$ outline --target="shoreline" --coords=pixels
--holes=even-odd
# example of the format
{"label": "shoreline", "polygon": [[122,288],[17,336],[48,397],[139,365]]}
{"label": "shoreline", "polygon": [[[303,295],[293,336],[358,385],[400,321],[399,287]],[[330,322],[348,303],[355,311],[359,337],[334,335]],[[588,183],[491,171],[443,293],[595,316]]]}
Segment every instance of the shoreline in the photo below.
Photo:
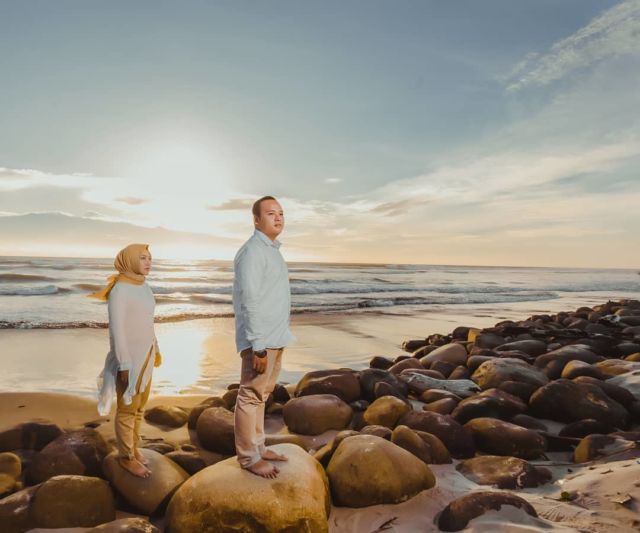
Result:
{"label": "shoreline", "polygon": [[[488,327],[501,320],[518,320],[532,314],[552,313],[585,305],[594,305],[616,296],[588,293],[550,300],[519,302],[508,304],[467,304],[434,306],[430,309],[408,314],[374,312],[352,313],[320,313],[291,315],[292,330],[298,340],[286,350],[281,380],[290,383],[299,380],[305,372],[342,366],[357,369],[365,368],[373,355],[396,356],[402,352],[400,345],[404,339],[425,337],[431,334],[451,332],[456,326]],[[68,329],[0,329],[0,351],[3,355],[4,372],[0,376],[0,392],[69,392],[88,398],[96,396],[96,377],[101,370],[108,348],[108,330],[89,328]],[[234,318],[215,318],[156,324],[156,332],[163,355],[163,365],[154,371],[152,395],[171,395],[216,394],[239,379],[240,362],[235,351]]]}

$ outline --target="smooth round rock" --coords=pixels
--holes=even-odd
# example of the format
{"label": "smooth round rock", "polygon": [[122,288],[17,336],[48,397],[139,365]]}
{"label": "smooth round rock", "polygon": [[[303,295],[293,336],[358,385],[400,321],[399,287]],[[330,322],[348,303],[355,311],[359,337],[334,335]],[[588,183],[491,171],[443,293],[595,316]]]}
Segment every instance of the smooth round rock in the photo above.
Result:
{"label": "smooth round rock", "polygon": [[423,406],[424,411],[434,412],[445,415],[451,414],[458,404],[458,402],[452,398],[445,398],[429,403],[428,403]]}
{"label": "smooth round rock", "polygon": [[494,348],[496,352],[513,351],[515,350],[523,352],[530,356],[535,357],[544,354],[547,350],[547,345],[545,342],[537,340],[519,340],[500,345]]}
{"label": "smooth round rock", "polygon": [[472,432],[477,448],[492,455],[511,456],[526,459],[536,459],[546,451],[546,441],[544,437],[535,431],[524,428],[520,426],[492,418],[476,418],[466,423],[464,427]]}
{"label": "smooth round rock", "polygon": [[204,410],[198,418],[196,426],[197,435],[202,447],[208,450],[226,455],[235,455],[234,414],[226,408],[220,407],[211,407]]}
{"label": "smooth round rock", "polygon": [[560,376],[565,379],[573,379],[579,376],[589,376],[598,379],[604,379],[605,377],[604,373],[597,367],[579,360],[570,360],[564,367]]}
{"label": "smooth round rock", "polygon": [[392,430],[384,426],[376,425],[367,425],[360,430],[360,434],[373,435],[390,441],[392,434]]}
{"label": "smooth round rock", "polygon": [[372,401],[376,399],[374,388],[377,382],[383,381],[387,383],[406,397],[408,390],[407,385],[395,375],[387,370],[371,368],[360,371],[359,376],[362,394],[362,397],[368,401]]}
{"label": "smooth round rock", "polygon": [[364,413],[363,420],[366,425],[379,425],[392,429],[396,426],[398,419],[411,410],[411,406],[404,401],[393,396],[384,396],[374,401],[367,409]]}
{"label": "smooth round rock", "polygon": [[188,421],[189,415],[188,410],[175,406],[157,406],[145,411],[144,417],[147,422],[154,424],[177,428],[183,426]]}
{"label": "smooth round rock", "polygon": [[[302,531],[310,533],[326,533],[328,529],[328,517],[331,503],[326,475],[321,465],[300,447],[292,444],[277,444],[272,449],[287,456],[289,461],[278,464],[280,472],[276,479],[267,479],[256,476],[240,468],[237,458],[230,458],[198,472],[180,487],[172,497],[165,515],[166,529],[172,533],[214,533],[228,531],[247,532],[259,532]],[[351,439],[345,439],[343,445]]]}
{"label": "smooth round rock", "polygon": [[433,487],[436,482],[434,475],[426,464],[411,453],[382,438],[370,435],[359,435],[344,440],[334,453],[327,470],[330,481],[334,505],[359,508],[380,504],[394,504],[407,500],[422,491]]}
{"label": "smooth round rock", "polygon": [[526,500],[513,494],[501,492],[488,491],[484,492],[472,492],[456,499],[449,503],[438,517],[438,526],[440,530],[449,532],[462,530],[467,527],[469,521],[480,516],[489,511],[493,510],[500,511],[501,507],[508,505],[521,509],[533,517],[537,517],[536,511]]}
{"label": "smooth round rock", "polygon": [[303,376],[296,386],[295,393],[295,397],[302,396],[325,394],[331,394],[337,396],[346,403],[350,403],[359,399],[361,395],[360,383],[356,374],[353,370],[347,369],[336,369],[334,370],[320,370],[309,372]]}
{"label": "smooth round rock", "polygon": [[575,463],[585,463],[601,457],[637,449],[636,443],[617,436],[597,434],[592,434],[583,438],[575,449],[573,458]]}
{"label": "smooth round rock", "polygon": [[610,398],[598,386],[579,383],[563,379],[558,379],[538,389],[531,397],[529,405],[532,413],[539,417],[562,422],[571,422],[590,418],[622,428],[626,427],[628,414],[624,407]]}
{"label": "smooth round rock", "polygon": [[474,454],[476,449],[471,431],[465,428],[450,416],[431,412],[410,411],[398,420],[398,424],[405,425],[412,429],[426,432],[434,435],[442,441],[452,456],[458,458],[467,458]]}
{"label": "smooth round rock", "polygon": [[426,367],[437,361],[441,361],[453,364],[454,366],[463,365],[466,363],[468,355],[466,348],[461,344],[455,343],[451,343],[439,347],[435,350],[420,359],[420,362]]}
{"label": "smooth round rock", "polygon": [[517,397],[507,393],[498,389],[489,389],[465,399],[460,402],[454,410],[451,415],[459,423],[464,424],[470,420],[481,417],[488,417],[504,419],[506,420],[525,411],[527,407],[525,403]]}
{"label": "smooth round rock", "polygon": [[353,416],[353,411],[350,406],[335,395],[325,394],[297,397],[286,403],[283,410],[284,421],[291,432],[306,435],[318,435],[328,430],[341,430],[347,428]]}
{"label": "smooth round rock", "polygon": [[188,419],[188,428],[195,430],[197,426],[197,420],[204,410],[210,407],[219,407],[226,408],[226,402],[221,398],[216,396],[208,398],[199,404],[193,407],[190,411]]}
{"label": "smooth round rock", "polygon": [[467,478],[480,485],[494,485],[498,488],[505,489],[534,488],[551,480],[551,472],[545,468],[535,467],[525,460],[514,457],[509,457],[490,455],[484,455],[462,461],[457,465],[456,469]]}
{"label": "smooth round rock", "polygon": [[94,477],[61,475],[53,477],[41,484],[35,492],[29,508],[29,512],[34,528],[58,528],[91,527],[114,520],[116,516],[115,501],[111,488],[105,480]]}
{"label": "smooth round rock", "polygon": [[118,462],[117,451],[105,457],[104,466],[105,475],[117,492],[132,506],[143,513],[149,515],[159,510],[169,495],[179,487],[185,480],[189,478],[189,474],[174,462],[163,455],[148,449],[140,448],[140,452],[149,462],[148,467],[152,472],[151,476],[144,478],[134,476],[123,468]]}
{"label": "smooth round rock", "polygon": [[26,472],[27,481],[31,484],[38,484],[52,477],[60,475],[76,475],[102,477],[102,461],[109,452],[109,447],[103,437],[95,429],[85,428],[63,433],[44,447],[33,459]]}
{"label": "smooth round rock", "polygon": [[506,358],[495,358],[482,363],[473,374],[471,378],[477,384],[484,390],[499,387],[502,382],[509,381],[522,382],[540,387],[543,386],[550,381],[543,371],[518,359]]}
{"label": "smooth round rock", "polygon": [[60,427],[50,422],[43,421],[41,422],[30,422],[19,424],[9,429],[0,432],[0,452],[19,450],[40,450],[63,433]]}

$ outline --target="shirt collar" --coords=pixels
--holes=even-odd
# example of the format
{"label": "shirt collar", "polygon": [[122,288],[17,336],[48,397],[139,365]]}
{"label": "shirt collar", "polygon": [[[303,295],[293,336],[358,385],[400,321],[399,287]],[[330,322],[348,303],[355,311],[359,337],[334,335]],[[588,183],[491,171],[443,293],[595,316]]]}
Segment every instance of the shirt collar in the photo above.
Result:
{"label": "shirt collar", "polygon": [[256,229],[255,228],[254,235],[258,238],[265,244],[273,247],[278,248],[282,245],[280,241],[276,239],[273,241],[262,232],[260,230]]}

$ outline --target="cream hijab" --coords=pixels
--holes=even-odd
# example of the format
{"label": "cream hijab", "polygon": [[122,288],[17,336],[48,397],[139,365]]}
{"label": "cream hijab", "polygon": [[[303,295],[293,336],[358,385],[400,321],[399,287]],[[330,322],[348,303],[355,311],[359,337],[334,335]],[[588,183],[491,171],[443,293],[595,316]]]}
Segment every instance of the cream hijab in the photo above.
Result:
{"label": "cream hijab", "polygon": [[146,252],[150,254],[148,244],[130,244],[121,250],[118,254],[114,262],[114,266],[118,273],[109,277],[106,287],[88,296],[103,301],[108,301],[109,294],[117,282],[123,282],[137,285],[141,285],[145,280],[145,276],[141,273],[140,264],[140,255]]}

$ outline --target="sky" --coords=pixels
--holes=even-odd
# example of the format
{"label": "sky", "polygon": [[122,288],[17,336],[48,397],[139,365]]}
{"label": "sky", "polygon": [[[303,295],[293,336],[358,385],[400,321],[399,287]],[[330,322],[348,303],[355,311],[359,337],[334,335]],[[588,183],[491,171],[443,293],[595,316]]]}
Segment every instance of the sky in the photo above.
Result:
{"label": "sky", "polygon": [[286,227],[281,237],[285,258],[298,261],[639,268],[640,264],[640,0],[448,0],[356,0],[174,1],[0,0],[0,255],[79,256],[111,257],[128,242],[149,242],[155,257],[229,259],[254,230],[249,205],[265,193],[278,197],[285,211]]}

